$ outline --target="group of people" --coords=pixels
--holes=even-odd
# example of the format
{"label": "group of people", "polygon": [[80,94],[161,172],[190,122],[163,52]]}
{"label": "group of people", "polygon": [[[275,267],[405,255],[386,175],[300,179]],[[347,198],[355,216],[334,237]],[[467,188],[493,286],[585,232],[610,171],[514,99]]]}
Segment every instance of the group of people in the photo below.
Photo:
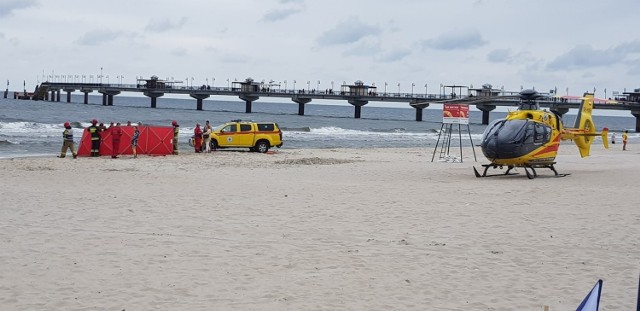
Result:
{"label": "group of people", "polygon": [[[90,157],[100,157],[100,146],[102,142],[101,132],[110,130],[112,151],[111,156],[113,158],[118,158],[119,154],[120,146],[123,133],[120,123],[113,124],[107,129],[102,122],[98,125],[98,119],[93,119],[90,126],[87,129],[91,140]],[[73,132],[70,122],[65,122],[64,125],[65,130],[63,132],[63,145],[61,151],[60,158],[66,157],[67,150],[71,150],[72,155],[74,159],[77,158],[77,154],[75,150]],[[131,139],[131,144],[133,157],[137,159],[137,147],[140,134],[139,126],[143,125],[139,123],[138,125],[132,126],[134,130]],[[130,120],[126,125],[131,126]]]}
{"label": "group of people", "polygon": [[200,123],[196,123],[194,131],[194,148],[196,153],[206,152],[209,153],[211,152],[211,138],[212,128],[209,121],[207,120],[203,128],[200,127]]}
{"label": "group of people", "polygon": [[[628,130],[625,130],[622,135],[623,151],[626,151],[626,147],[628,139]],[[614,132],[611,136],[611,143],[614,144],[616,143],[615,138],[616,140],[616,135]]]}
{"label": "group of people", "polygon": [[[91,137],[91,156],[96,157],[100,156],[101,133],[107,130],[111,130],[111,141],[112,151],[111,158],[118,158],[123,131],[119,122],[114,125],[113,124],[107,129],[102,122],[98,127],[97,123],[98,123],[97,119],[93,119],[90,126],[87,129]],[[132,153],[134,158],[137,158],[137,147],[140,133],[139,126],[143,125],[139,123],[138,125],[133,126],[134,130],[131,140]],[[126,125],[131,126],[131,122],[129,120]]]}

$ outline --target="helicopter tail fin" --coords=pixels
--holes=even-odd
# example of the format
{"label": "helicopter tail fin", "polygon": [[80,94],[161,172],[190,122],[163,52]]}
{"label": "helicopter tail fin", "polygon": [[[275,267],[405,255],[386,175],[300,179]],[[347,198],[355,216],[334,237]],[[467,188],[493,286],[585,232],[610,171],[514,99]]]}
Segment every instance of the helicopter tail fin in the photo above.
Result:
{"label": "helicopter tail fin", "polygon": [[594,99],[594,94],[590,93],[585,93],[582,100],[573,128],[566,128],[562,136],[563,139],[572,139],[578,148],[580,153],[581,157],[589,157],[591,144],[595,139],[595,137],[600,136],[602,137],[605,148],[608,148],[608,138],[607,140],[608,131],[606,128],[601,132],[597,132],[593,120],[592,115]]}

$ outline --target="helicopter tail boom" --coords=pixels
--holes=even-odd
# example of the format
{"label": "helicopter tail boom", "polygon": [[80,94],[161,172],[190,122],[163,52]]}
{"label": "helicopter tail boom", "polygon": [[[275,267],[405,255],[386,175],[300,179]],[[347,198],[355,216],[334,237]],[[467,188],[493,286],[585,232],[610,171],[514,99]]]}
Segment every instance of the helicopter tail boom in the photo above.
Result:
{"label": "helicopter tail boom", "polygon": [[594,95],[590,93],[585,93],[577,116],[574,124],[574,128],[565,128],[561,136],[562,140],[573,140],[579,150],[581,157],[587,157],[590,153],[590,147],[596,136],[601,136],[603,141],[604,147],[608,149],[608,129],[604,128],[602,132],[596,132],[595,124],[594,124],[592,116]]}

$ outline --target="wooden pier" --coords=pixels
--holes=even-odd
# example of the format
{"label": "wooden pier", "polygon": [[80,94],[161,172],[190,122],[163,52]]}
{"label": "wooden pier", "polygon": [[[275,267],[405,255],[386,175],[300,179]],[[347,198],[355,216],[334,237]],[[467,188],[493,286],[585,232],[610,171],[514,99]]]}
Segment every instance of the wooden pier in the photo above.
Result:
{"label": "wooden pier", "polygon": [[[141,93],[150,98],[150,108],[157,108],[157,98],[170,94],[184,94],[196,99],[196,110],[202,110],[203,100],[212,96],[234,96],[245,102],[245,113],[252,113],[252,103],[262,97],[287,98],[298,104],[298,115],[305,115],[305,105],[314,100],[339,100],[346,101],[354,107],[354,118],[360,118],[362,107],[371,102],[406,103],[415,109],[415,121],[423,121],[423,110],[431,104],[451,103],[472,105],[482,112],[482,124],[489,124],[489,113],[499,106],[517,107],[519,100],[504,95],[516,95],[518,92],[508,92],[485,85],[481,88],[473,89],[465,86],[449,85],[441,87],[441,94],[395,93],[386,92],[386,85],[384,92],[379,92],[375,85],[366,85],[361,81],[341,85],[338,90],[329,89],[323,90],[311,89],[307,82],[307,89],[281,89],[279,84],[267,84],[255,81],[250,78],[240,82],[230,82],[227,87],[212,87],[207,85],[197,86],[181,86],[179,82],[165,81],[154,76],[149,79],[139,79],[135,85],[127,84],[79,83],[43,82],[31,97],[36,100],[60,101],[61,92],[66,92],[66,101],[70,102],[72,92],[79,91],[84,93],[84,103],[88,105],[88,94],[95,91],[103,95],[102,105],[113,106],[115,96],[128,91]],[[628,110],[636,119],[636,131],[640,131],[640,88],[630,92],[624,92],[624,97],[617,100],[597,100],[594,105],[594,109],[613,110]],[[581,99],[574,97],[566,96],[550,96],[549,99],[539,101],[540,106],[562,115],[572,109],[578,109]]]}

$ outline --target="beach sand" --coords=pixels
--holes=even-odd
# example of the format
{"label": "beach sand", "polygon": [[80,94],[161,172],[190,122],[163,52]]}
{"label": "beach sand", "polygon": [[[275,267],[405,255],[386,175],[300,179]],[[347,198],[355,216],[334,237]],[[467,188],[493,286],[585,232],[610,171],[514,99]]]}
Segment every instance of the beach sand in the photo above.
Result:
{"label": "beach sand", "polygon": [[1,160],[0,259],[0,310],[542,310],[546,304],[553,310],[574,310],[599,278],[604,280],[601,310],[631,310],[635,307],[640,263],[640,197],[634,190],[640,179],[640,149],[623,152],[620,145],[609,150],[593,145],[591,158],[580,159],[576,148],[564,144],[557,159],[557,171],[572,175],[554,179],[550,170],[538,170],[540,177],[529,181],[521,168],[518,175],[479,179],[473,175],[472,166],[487,163],[477,147],[478,162],[474,162],[471,149],[465,149],[463,163],[432,161],[433,148],[375,149],[276,150],[272,155],[233,151],[160,157],[82,158],[25,158]]}

